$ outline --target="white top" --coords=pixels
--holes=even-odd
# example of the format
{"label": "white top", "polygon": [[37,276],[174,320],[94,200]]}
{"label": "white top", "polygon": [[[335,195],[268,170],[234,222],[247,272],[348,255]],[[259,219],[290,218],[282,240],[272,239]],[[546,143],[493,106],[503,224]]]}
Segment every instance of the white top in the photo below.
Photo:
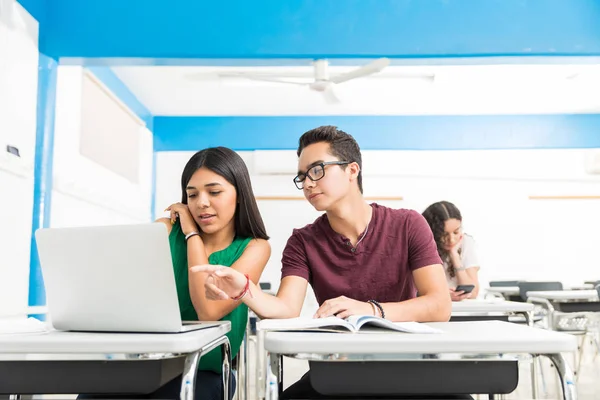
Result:
{"label": "white top", "polygon": [[598,294],[596,290],[560,290],[556,291],[528,291],[527,294],[528,298],[530,296],[542,298],[555,301],[583,300],[592,301],[600,301]]}
{"label": "white top", "polygon": [[190,353],[198,350],[229,332],[232,324],[228,321],[223,321],[218,326],[214,326],[204,329],[172,334],[160,333],[111,333],[69,332],[52,330],[44,333],[12,334],[0,335],[0,357],[10,354],[83,354],[116,354],[161,353]]}
{"label": "white top", "polygon": [[502,313],[523,312],[528,312],[533,311],[534,305],[530,303],[507,301],[500,299],[493,299],[489,300],[479,299],[466,299],[459,302],[452,302],[452,313],[487,313],[498,312]]}
{"label": "white top", "polygon": [[[461,258],[462,266],[467,269],[476,267],[480,267],[480,263],[477,254],[476,243],[472,236],[464,234],[462,239],[460,256]],[[444,269],[446,273],[447,282],[449,287],[454,289],[457,285],[457,280],[456,276],[452,277],[448,274],[448,263],[444,260]]]}
{"label": "white top", "polygon": [[445,353],[478,354],[516,353],[529,354],[550,354],[575,351],[577,347],[577,339],[572,335],[500,321],[476,321],[472,322],[459,322],[427,323],[432,327],[440,329],[444,332],[440,334],[385,333],[350,333],[266,332],[264,342],[265,351],[277,354],[292,354],[303,353],[326,354],[340,353],[345,354],[387,354],[391,355]]}

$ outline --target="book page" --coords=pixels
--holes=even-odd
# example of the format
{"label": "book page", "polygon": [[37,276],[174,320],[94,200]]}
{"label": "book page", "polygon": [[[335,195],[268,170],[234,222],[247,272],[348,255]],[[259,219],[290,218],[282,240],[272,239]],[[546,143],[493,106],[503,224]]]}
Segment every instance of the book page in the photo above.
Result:
{"label": "book page", "polygon": [[351,316],[346,319],[359,330],[365,325],[409,333],[440,333],[443,332],[422,323],[414,322],[394,322],[375,316]]}
{"label": "book page", "polygon": [[355,330],[353,326],[345,320],[335,317],[320,318],[298,317],[299,318],[279,319],[267,319],[259,321],[259,329],[264,330],[313,330],[323,328],[344,328],[349,331],[353,331]]}

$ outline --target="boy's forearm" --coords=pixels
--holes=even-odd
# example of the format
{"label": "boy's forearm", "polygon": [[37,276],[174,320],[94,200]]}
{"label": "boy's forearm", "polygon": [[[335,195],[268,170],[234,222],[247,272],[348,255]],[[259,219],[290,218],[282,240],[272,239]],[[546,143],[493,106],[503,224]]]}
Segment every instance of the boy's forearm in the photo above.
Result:
{"label": "boy's forearm", "polygon": [[259,318],[264,319],[274,318],[278,319],[298,317],[298,313],[293,311],[285,302],[284,300],[270,294],[265,293],[254,283],[250,282],[250,288],[249,286],[250,293],[244,296],[243,301],[250,309],[256,313]]}
{"label": "boy's forearm", "polygon": [[382,303],[385,313],[386,319],[396,322],[408,321],[425,322],[445,322],[449,320],[451,312],[451,300],[448,293],[437,293],[433,294],[425,295],[419,297],[401,302],[389,303]]}

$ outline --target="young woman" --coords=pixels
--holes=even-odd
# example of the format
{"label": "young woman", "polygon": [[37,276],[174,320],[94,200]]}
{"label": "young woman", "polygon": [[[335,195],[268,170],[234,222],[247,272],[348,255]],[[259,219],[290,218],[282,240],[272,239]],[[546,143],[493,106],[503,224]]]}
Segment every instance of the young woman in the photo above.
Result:
{"label": "young woman", "polygon": [[[205,289],[208,274],[198,273],[187,274],[190,266],[201,264],[215,264],[235,270],[257,284],[270,255],[270,247],[267,234],[255,200],[248,171],[244,162],[238,154],[228,148],[219,147],[205,149],[196,153],[185,166],[181,179],[182,201],[171,205],[165,210],[170,212],[170,218],[162,218],[157,221],[166,224],[168,231],[180,310],[182,320],[196,320],[207,321],[226,320],[231,322],[231,330],[227,335],[230,341],[232,357],[237,356],[246,328],[249,308],[240,300],[208,301]],[[218,348],[201,357],[196,383],[195,399],[223,399],[221,350]],[[153,393],[131,397],[136,398],[179,399],[181,380],[180,375]],[[233,395],[235,382],[231,379],[229,398]],[[79,398],[97,397],[84,395]],[[104,399],[108,396],[97,396]]]}
{"label": "young woman", "polygon": [[[462,233],[462,217],[458,208],[453,204],[447,201],[441,201],[430,205],[423,213],[423,216],[428,223],[432,230],[439,254],[443,261],[452,301],[460,301],[466,298],[476,298],[479,290],[478,272],[480,268],[474,239],[469,235]],[[462,285],[474,285],[473,290],[468,293],[455,289]]]}

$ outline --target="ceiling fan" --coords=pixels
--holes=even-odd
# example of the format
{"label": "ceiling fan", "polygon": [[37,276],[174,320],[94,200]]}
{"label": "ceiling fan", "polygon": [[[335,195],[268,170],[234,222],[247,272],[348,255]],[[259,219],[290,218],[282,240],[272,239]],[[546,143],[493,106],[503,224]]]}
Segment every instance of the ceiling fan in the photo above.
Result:
{"label": "ceiling fan", "polygon": [[[288,72],[278,76],[272,72],[246,71],[233,71],[219,72],[216,74],[218,78],[243,78],[251,80],[305,86],[311,90],[322,94],[325,101],[329,104],[336,104],[340,102],[334,91],[334,86],[355,79],[375,74],[381,71],[390,64],[389,58],[379,58],[364,65],[348,72],[330,76],[328,70],[329,62],[324,59],[318,59],[313,62],[313,73],[312,78],[305,73],[300,72],[292,73]],[[404,78],[413,78],[433,80],[433,75],[410,75],[405,74],[395,77]],[[189,77],[193,79],[205,79],[206,75],[196,74]],[[310,77],[311,81],[306,82],[305,79]]]}

